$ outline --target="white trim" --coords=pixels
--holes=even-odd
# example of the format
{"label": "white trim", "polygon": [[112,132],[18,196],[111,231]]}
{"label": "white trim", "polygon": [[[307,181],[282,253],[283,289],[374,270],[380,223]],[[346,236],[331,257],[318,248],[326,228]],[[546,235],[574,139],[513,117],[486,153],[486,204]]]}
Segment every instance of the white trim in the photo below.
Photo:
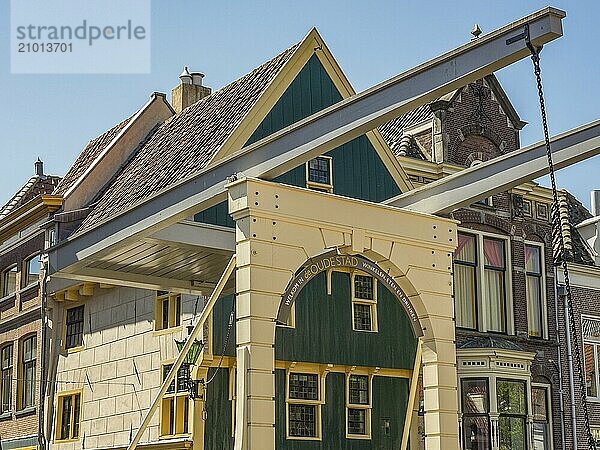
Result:
{"label": "white trim", "polygon": [[[346,435],[346,439],[370,440],[372,437],[372,420],[371,420],[373,404],[372,399],[372,388],[373,374],[354,371],[346,373],[345,382],[345,413]],[[349,396],[350,389],[349,382],[351,376],[366,376],[368,384],[368,404],[350,404],[350,394]],[[365,428],[366,434],[362,435],[352,434],[349,433],[348,425],[348,417],[349,409],[362,409],[366,411],[365,420]],[[406,414],[410,413],[408,410]]]}
{"label": "white trim", "polygon": [[[358,332],[376,333],[378,330],[377,303],[377,292],[378,288],[377,279],[371,275],[363,272],[353,270],[350,277],[351,285],[351,303],[352,325],[352,330]],[[367,276],[373,280],[373,300],[359,298],[355,297],[355,275]],[[355,328],[354,317],[354,306],[358,304],[370,306],[371,326],[371,330],[361,330]]]}
{"label": "white trim", "polygon": [[[285,392],[286,414],[286,439],[291,440],[297,440],[322,441],[322,415],[321,408],[325,401],[325,382],[326,372],[321,372],[312,368],[302,366],[297,369],[293,367],[286,369]],[[311,437],[295,436],[290,436],[289,421],[289,407],[294,404],[301,405],[310,405],[315,406],[315,436]],[[294,399],[289,397],[289,382],[290,374],[306,374],[317,375],[318,384],[317,400],[299,399]]]}

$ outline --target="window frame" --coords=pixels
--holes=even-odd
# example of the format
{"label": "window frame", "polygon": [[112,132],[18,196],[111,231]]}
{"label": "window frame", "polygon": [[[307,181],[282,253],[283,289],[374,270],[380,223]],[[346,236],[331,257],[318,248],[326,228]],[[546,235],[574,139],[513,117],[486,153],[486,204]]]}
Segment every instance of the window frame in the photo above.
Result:
{"label": "window frame", "polygon": [[[154,331],[158,333],[171,333],[181,330],[183,318],[182,309],[183,300],[181,294],[170,292],[157,291],[155,299],[155,308]],[[168,316],[166,322],[164,316],[165,310],[164,305],[167,304],[167,310]]]}
{"label": "window frame", "polygon": [[595,377],[594,379],[596,390],[596,396],[588,395],[587,386],[586,387],[586,400],[594,402],[600,402],[600,391],[599,387],[600,379],[600,370],[599,366],[600,360],[599,356],[600,348],[600,336],[597,338],[585,336],[586,334],[583,326],[584,320],[588,320],[595,321],[600,323],[600,317],[585,314],[581,314],[581,324],[583,357],[584,379],[587,384],[587,376],[586,378],[587,371],[585,355],[585,346],[588,345],[592,347],[594,359],[594,373]]}
{"label": "window frame", "polygon": [[[372,387],[373,375],[368,373],[356,372],[352,372],[346,373],[345,382],[345,398],[346,396],[345,407],[346,439],[370,440],[372,437],[372,401],[373,403]],[[350,402],[350,379],[354,376],[367,377],[368,403],[364,404]],[[358,434],[350,433],[349,426],[349,416],[350,410],[357,410],[359,409],[365,411],[365,434]]]}
{"label": "window frame", "polygon": [[[351,303],[352,325],[352,330],[358,332],[376,333],[379,331],[378,326],[377,308],[378,294],[378,280],[372,275],[359,271],[352,271],[350,276],[351,282]],[[356,276],[368,277],[372,279],[373,285],[373,298],[371,299],[358,298],[356,295]],[[369,307],[370,312],[371,328],[369,329],[364,329],[356,328],[355,317],[355,305],[364,305]]]}
{"label": "window frame", "polygon": [[[469,234],[475,236],[477,241],[476,294],[476,305],[477,313],[476,317],[478,322],[477,331],[494,333],[501,335],[515,335],[514,320],[514,301],[512,291],[512,242],[510,236],[493,233],[472,229],[459,227],[458,232],[461,234]],[[505,332],[491,330],[485,313],[489,308],[490,302],[486,295],[484,295],[484,279],[485,261],[483,245],[484,239],[498,240],[504,242],[504,278]],[[455,281],[453,274],[453,284]],[[469,328],[464,329],[473,330]]]}
{"label": "window frame", "polygon": [[[39,283],[39,278],[41,270],[41,252],[37,252],[30,255],[23,260],[21,272],[22,273],[21,282],[21,288],[24,289],[35,285]],[[38,277],[35,281],[31,282],[27,281],[30,275],[30,264],[33,259],[37,258],[40,265],[38,269],[37,277]]]}
{"label": "window frame", "polygon": [[[179,373],[186,365],[182,365],[171,384],[173,385],[173,391],[170,384],[161,400],[160,406],[159,425],[159,439],[187,436],[191,434],[190,420],[192,416],[190,409],[190,385],[183,389],[179,390]],[[165,370],[170,370],[174,363],[174,359],[170,361],[163,361],[161,364],[161,384],[164,380],[166,375]],[[171,413],[169,419],[169,430],[174,433],[164,433],[164,423],[166,411],[164,406],[168,401],[170,404],[169,410]],[[180,402],[183,403],[183,418],[179,417],[178,411]],[[188,365],[189,377],[191,381],[191,366]],[[178,425],[182,425],[183,431],[178,433]]]}
{"label": "window frame", "polygon": [[[531,414],[530,410],[531,408],[530,403],[531,399],[530,384],[527,380],[516,378],[507,378],[503,376],[495,378],[496,388],[496,413],[498,417],[498,443],[500,443],[500,420],[504,417],[521,419],[523,424],[524,450],[529,450],[530,445],[530,435],[533,430],[533,420],[529,420]],[[517,383],[523,385],[524,402],[524,412],[517,414],[504,412],[500,412],[498,406],[498,384],[502,382]]]}
{"label": "window frame", "polygon": [[[456,311],[455,314],[455,323],[457,328],[468,330],[478,330],[480,325],[479,314],[479,305],[480,301],[479,286],[479,278],[478,274],[479,268],[479,249],[480,245],[478,236],[474,233],[466,233],[459,230],[459,234],[470,236],[474,237],[475,249],[475,262],[456,260],[453,255],[453,264],[456,264],[473,268],[473,274],[474,278],[473,283],[475,288],[474,293],[475,293],[474,306],[474,328],[458,325],[456,318]],[[454,297],[456,297],[456,289],[454,290]],[[455,299],[455,309],[456,307],[456,298]]]}
{"label": "window frame", "polygon": [[[62,350],[71,353],[81,351],[84,347],[84,339],[83,341],[85,322],[85,306],[82,302],[81,304],[74,304],[64,308],[63,324],[62,339]],[[81,331],[81,336],[79,345],[71,347],[67,346],[68,326],[68,311],[76,308],[82,308]]]}
{"label": "window frame", "polygon": [[[0,346],[0,416],[11,414],[13,410],[13,386],[14,364],[14,346],[13,342],[8,342]],[[8,392],[9,396],[7,409],[4,409],[4,405],[2,403],[2,397],[5,388],[4,383],[4,374],[5,370],[8,374]],[[9,364],[7,368],[2,367],[2,353],[10,347],[10,353]]]}
{"label": "window frame", "polygon": [[536,423],[543,423],[539,421],[536,421],[533,415],[533,389],[542,389],[545,391],[546,407],[546,411],[548,431],[548,444],[547,449],[549,450],[554,448],[553,436],[552,399],[551,385],[547,383],[535,383],[531,382],[531,395],[530,393],[531,400],[532,432],[532,445],[534,445],[533,438],[534,434],[533,425]]}
{"label": "window frame", "polygon": [[[64,391],[57,393],[57,403],[56,426],[55,442],[59,443],[74,442],[78,441],[81,436],[81,427],[83,408],[83,390],[81,389],[76,390]],[[72,403],[69,420],[70,421],[69,428],[69,436],[65,438],[61,437],[62,433],[62,426],[64,406],[64,401],[67,397],[70,398]],[[76,423],[75,418],[75,400],[79,395],[79,414],[77,424],[77,436],[75,436],[73,431]]]}
{"label": "window frame", "polygon": [[[491,401],[492,397],[491,386],[491,381],[490,377],[477,376],[474,374],[470,374],[469,376],[461,377],[458,379],[460,408],[459,411],[461,420],[460,421],[460,441],[465,448],[467,448],[466,437],[464,426],[464,417],[483,417],[487,418],[488,426],[489,441],[488,450],[491,450],[493,437],[491,427],[491,417],[492,405]],[[464,393],[463,384],[465,381],[470,382],[483,381],[486,383],[487,405],[487,412],[483,413],[466,413],[463,411],[464,407]]]}
{"label": "window frame", "polygon": [[[18,272],[18,264],[14,263],[5,268],[2,272],[2,278],[1,282],[2,286],[2,298],[6,298],[15,295],[18,290],[18,285],[16,280]],[[11,292],[7,292],[8,283],[7,281],[7,277],[12,270],[14,269],[15,275],[15,279],[13,285],[14,290]]]}
{"label": "window frame", "polygon": [[[324,192],[333,193],[333,157],[325,155],[320,155],[306,162],[305,166],[306,184],[306,188]],[[311,160],[325,159],[328,160],[329,176],[329,183],[323,183],[315,181],[310,180],[310,171],[309,164]]]}
{"label": "window frame", "polygon": [[[540,242],[526,240],[524,243],[524,255],[526,255],[526,247],[536,247],[539,249],[540,265],[540,273],[538,279],[540,294],[540,315],[539,319],[541,328],[539,337],[531,334],[529,328],[529,321],[528,324],[528,335],[530,338],[541,339],[548,339],[547,297],[546,286],[546,276],[545,245]],[[527,276],[537,276],[537,274],[527,272],[526,261],[525,262],[524,268],[525,278],[525,285],[527,308],[527,313],[529,318],[529,293],[527,289]]]}
{"label": "window frame", "polygon": [[[19,341],[19,361],[18,372],[19,374],[17,386],[18,400],[18,410],[32,409],[36,407],[36,400],[37,356],[37,333],[31,333],[22,337]],[[27,379],[26,378],[26,364],[32,364],[33,366],[33,374],[31,393],[33,397],[32,404],[25,405],[26,397],[26,391],[25,391]],[[25,361],[25,342],[32,339],[35,345],[32,359]]]}
{"label": "window frame", "polygon": [[[286,390],[285,394],[286,408],[286,439],[291,440],[299,440],[322,441],[322,406],[325,402],[325,386],[323,373],[313,370],[300,368],[298,369],[290,369],[286,370]],[[315,407],[315,436],[295,436],[290,434],[290,405],[307,405]],[[318,391],[316,400],[308,399],[298,399],[290,397],[290,376],[293,374],[298,374],[315,375],[317,378],[317,387]]]}

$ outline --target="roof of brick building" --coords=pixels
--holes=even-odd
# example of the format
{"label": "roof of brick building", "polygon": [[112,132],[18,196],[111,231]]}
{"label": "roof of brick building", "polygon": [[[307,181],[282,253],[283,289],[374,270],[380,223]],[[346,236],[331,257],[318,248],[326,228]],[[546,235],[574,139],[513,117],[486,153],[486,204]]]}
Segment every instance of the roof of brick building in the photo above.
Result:
{"label": "roof of brick building", "polygon": [[[566,190],[561,190],[558,197],[559,203],[558,214],[560,222],[560,227],[564,241],[567,260],[571,262],[588,265],[594,265],[594,260],[591,255],[588,245],[575,226],[587,219],[591,218],[592,214],[584,207],[582,203]],[[554,231],[553,240],[554,261],[560,261],[560,250],[559,235]]]}
{"label": "roof of brick building", "polygon": [[0,210],[0,219],[6,218],[9,214],[33,199],[40,195],[46,194],[50,194],[54,191],[60,180],[60,177],[56,176],[42,175],[34,175],[24,184]]}

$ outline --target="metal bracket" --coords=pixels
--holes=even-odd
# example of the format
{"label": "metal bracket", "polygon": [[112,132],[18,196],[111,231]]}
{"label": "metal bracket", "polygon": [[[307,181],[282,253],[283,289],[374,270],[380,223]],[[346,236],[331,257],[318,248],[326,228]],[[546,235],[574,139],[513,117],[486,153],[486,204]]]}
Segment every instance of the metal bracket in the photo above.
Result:
{"label": "metal bracket", "polygon": [[533,55],[538,55],[541,51],[543,46],[534,47],[530,39],[530,35],[529,24],[524,24],[523,32],[506,40],[506,45],[512,44],[521,40],[525,40],[526,45],[532,54]]}

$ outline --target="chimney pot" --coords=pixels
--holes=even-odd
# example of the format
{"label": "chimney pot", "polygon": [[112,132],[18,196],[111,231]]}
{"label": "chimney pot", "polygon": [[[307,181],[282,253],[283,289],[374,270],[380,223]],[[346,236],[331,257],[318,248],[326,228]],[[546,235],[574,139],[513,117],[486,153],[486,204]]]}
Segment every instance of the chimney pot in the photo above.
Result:
{"label": "chimney pot", "polygon": [[202,86],[202,80],[204,76],[204,74],[199,72],[193,72],[192,74],[191,72],[192,80],[192,84],[196,85],[197,86]]}
{"label": "chimney pot", "polygon": [[181,80],[181,84],[192,84],[193,80],[193,78],[189,71],[187,66],[185,66],[182,72],[179,76],[180,80]]}
{"label": "chimney pot", "polygon": [[189,106],[197,102],[211,94],[211,89],[202,85],[204,74],[199,72],[190,72],[186,65],[179,77],[181,81],[179,85],[172,89],[172,105],[177,114]]}
{"label": "chimney pot", "polygon": [[600,190],[596,189],[591,191],[591,212],[594,217],[600,216]]}
{"label": "chimney pot", "polygon": [[38,158],[34,165],[35,167],[35,175],[39,176],[43,176],[44,175],[43,162]]}

